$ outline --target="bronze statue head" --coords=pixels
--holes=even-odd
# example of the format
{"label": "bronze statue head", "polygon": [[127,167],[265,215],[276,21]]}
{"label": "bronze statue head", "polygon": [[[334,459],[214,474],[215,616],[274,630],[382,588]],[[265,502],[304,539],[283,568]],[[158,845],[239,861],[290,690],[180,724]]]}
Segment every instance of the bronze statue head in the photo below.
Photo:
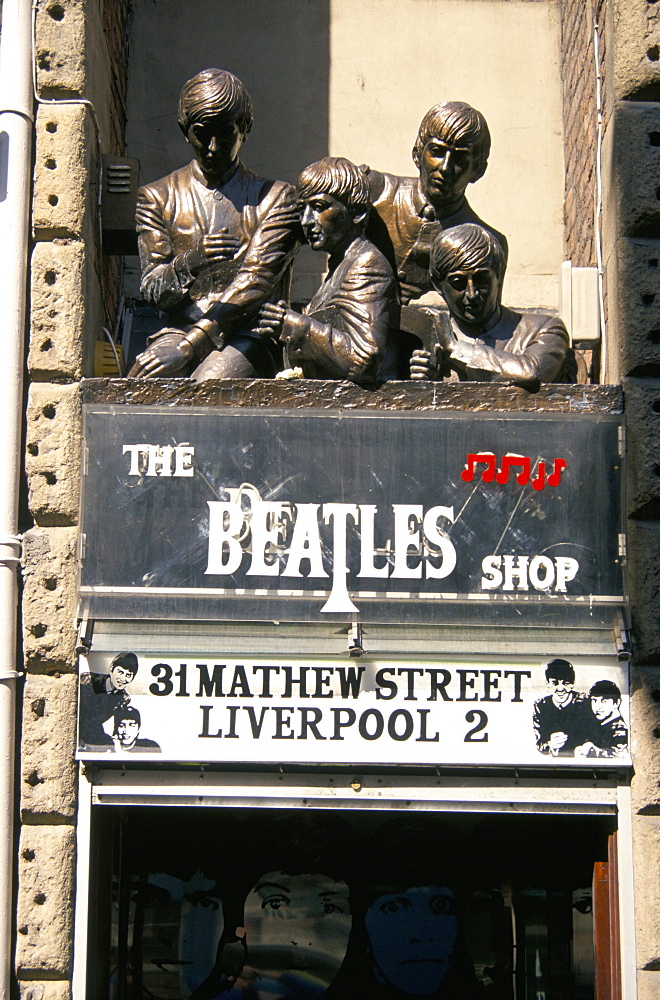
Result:
{"label": "bronze statue head", "polygon": [[178,109],[178,124],[186,137],[191,126],[204,123],[213,118],[224,118],[237,124],[243,140],[249,135],[253,122],[253,109],[250,97],[242,82],[230,72],[210,67],[198,73],[183,85],[180,95]]}
{"label": "bronze statue head", "polygon": [[215,185],[220,183],[235,169],[239,151],[252,126],[253,116],[251,99],[240,80],[227,71],[215,69],[206,69],[185,83],[181,92],[178,111],[179,125],[192,148],[196,159],[208,183]]}
{"label": "bronze statue head", "polygon": [[469,105],[459,102],[446,102],[435,106],[428,111],[421,123],[412,154],[420,175],[420,186],[424,195],[437,211],[446,215],[451,214],[460,207],[467,186],[481,178],[486,169],[490,147],[490,135],[484,116]]}
{"label": "bronze statue head", "polygon": [[308,166],[302,171],[297,181],[296,192],[303,230],[312,249],[333,253],[343,250],[357,234],[364,230],[371,205],[369,187],[364,173],[349,160],[339,157],[327,157]]}
{"label": "bronze statue head", "polygon": [[317,194],[323,193],[328,194],[344,204],[351,212],[368,213],[371,204],[369,186],[363,171],[347,159],[340,157],[327,157],[305,167],[299,176],[296,187],[298,202],[304,201]]}
{"label": "bronze statue head", "polygon": [[470,325],[481,324],[488,321],[500,306],[502,284],[506,267],[506,257],[501,244],[493,234],[479,225],[463,224],[441,232],[433,243],[430,270],[432,282],[445,300],[450,311],[460,320]]}

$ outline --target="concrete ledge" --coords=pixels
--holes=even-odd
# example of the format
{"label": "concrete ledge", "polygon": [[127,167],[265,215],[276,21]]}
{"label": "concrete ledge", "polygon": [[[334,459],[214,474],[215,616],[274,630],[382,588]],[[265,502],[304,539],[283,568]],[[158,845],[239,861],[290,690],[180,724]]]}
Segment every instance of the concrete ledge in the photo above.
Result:
{"label": "concrete ledge", "polygon": [[616,107],[607,129],[604,154],[605,162],[611,162],[613,171],[613,193],[618,215],[621,235],[635,237],[660,238],[660,200],[658,196],[660,180],[660,103],[630,102],[620,102]]}
{"label": "concrete ledge", "polygon": [[20,1000],[70,1000],[71,996],[71,983],[67,980],[57,980],[53,981],[36,981],[19,982]]}
{"label": "concrete ledge", "polygon": [[77,531],[76,527],[36,527],[24,533],[22,566],[24,585],[23,616],[23,635],[27,669],[32,672],[76,671],[74,618],[76,613]]}
{"label": "concrete ledge", "polygon": [[185,406],[233,406],[297,408],[391,410],[461,410],[469,412],[497,411],[512,412],[619,413],[623,410],[622,390],[617,386],[547,385],[534,394],[518,387],[488,383],[442,383],[390,382],[370,390],[345,381],[229,379],[196,383],[189,379],[84,379],[81,384],[83,403]]}
{"label": "concrete ledge", "polygon": [[37,65],[37,82],[39,91],[48,97],[60,97],[84,94],[86,78],[86,38],[85,19],[89,12],[86,0],[53,0],[42,5],[37,15],[35,56]]}
{"label": "concrete ledge", "polygon": [[85,231],[91,164],[88,113],[85,107],[74,105],[42,106],[37,111],[34,202],[33,207],[33,226],[37,239],[73,236],[81,238]]}
{"label": "concrete ledge", "polygon": [[660,100],[660,63],[657,50],[660,46],[660,12],[656,5],[646,0],[616,0],[612,13],[615,19],[613,91],[615,99],[629,98],[653,100]]}
{"label": "concrete ledge", "polygon": [[54,822],[72,820],[75,815],[77,798],[75,753],[76,737],[77,676],[72,674],[54,676],[29,675],[24,695],[22,756],[21,767],[21,813],[24,820],[34,816]]}

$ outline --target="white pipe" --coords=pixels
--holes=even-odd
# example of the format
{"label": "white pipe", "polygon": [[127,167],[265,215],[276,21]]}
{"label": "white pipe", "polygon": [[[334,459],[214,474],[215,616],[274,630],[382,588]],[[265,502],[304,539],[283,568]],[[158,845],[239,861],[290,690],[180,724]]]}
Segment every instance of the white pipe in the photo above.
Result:
{"label": "white pipe", "polygon": [[33,122],[31,0],[4,0],[0,53],[0,246],[0,804],[0,1000],[8,1000],[12,975],[12,876],[14,857],[14,753],[16,711],[17,571],[20,542],[17,533],[23,399],[23,362],[25,331]]}

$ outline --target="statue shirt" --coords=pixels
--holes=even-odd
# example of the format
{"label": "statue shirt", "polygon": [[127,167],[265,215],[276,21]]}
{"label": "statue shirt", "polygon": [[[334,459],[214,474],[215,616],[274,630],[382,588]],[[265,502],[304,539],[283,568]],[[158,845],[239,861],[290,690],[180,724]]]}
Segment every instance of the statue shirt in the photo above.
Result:
{"label": "statue shirt", "polygon": [[[249,323],[263,303],[287,296],[292,261],[300,243],[299,222],[293,187],[283,182],[259,178],[239,161],[236,170],[224,184],[216,188],[208,187],[195,160],[186,166],[138,191],[136,217],[142,272],[141,292],[149,302],[168,313],[168,321],[174,325],[186,326],[205,316],[218,320],[224,333],[234,332]],[[212,262],[195,276],[187,267],[186,252],[196,248],[201,237],[223,230],[240,238],[240,248],[233,260]]]}
{"label": "statue shirt", "polygon": [[416,287],[420,295],[433,289],[429,274],[430,253],[432,242],[441,231],[454,226],[470,223],[482,226],[496,237],[507,255],[508,250],[506,238],[492,227],[483,222],[472,209],[465,197],[460,208],[449,216],[441,218],[427,218],[436,214],[421,192],[419,178],[397,176],[369,170],[367,177],[370,187],[373,204],[366,235],[388,259],[401,280]]}
{"label": "statue shirt", "polygon": [[347,249],[343,257],[331,271],[306,308],[304,316],[288,311],[281,336],[286,341],[288,364],[301,366],[306,378],[346,379],[358,382],[385,379],[392,346],[389,336],[398,319],[396,282],[391,268],[384,256],[366,238],[358,237]]}

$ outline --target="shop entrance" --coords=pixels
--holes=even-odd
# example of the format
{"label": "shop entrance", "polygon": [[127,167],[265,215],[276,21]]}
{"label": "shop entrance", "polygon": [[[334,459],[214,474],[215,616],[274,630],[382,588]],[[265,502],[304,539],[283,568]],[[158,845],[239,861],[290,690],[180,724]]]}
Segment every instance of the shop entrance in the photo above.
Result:
{"label": "shop entrance", "polygon": [[95,809],[94,838],[98,843],[95,904],[91,911],[90,995],[120,1000],[149,997],[159,1000],[239,1000],[366,998],[396,1000],[422,996],[434,1000],[608,1000],[617,997],[618,925],[615,816],[609,815],[521,815],[408,809],[196,807],[134,805]]}

